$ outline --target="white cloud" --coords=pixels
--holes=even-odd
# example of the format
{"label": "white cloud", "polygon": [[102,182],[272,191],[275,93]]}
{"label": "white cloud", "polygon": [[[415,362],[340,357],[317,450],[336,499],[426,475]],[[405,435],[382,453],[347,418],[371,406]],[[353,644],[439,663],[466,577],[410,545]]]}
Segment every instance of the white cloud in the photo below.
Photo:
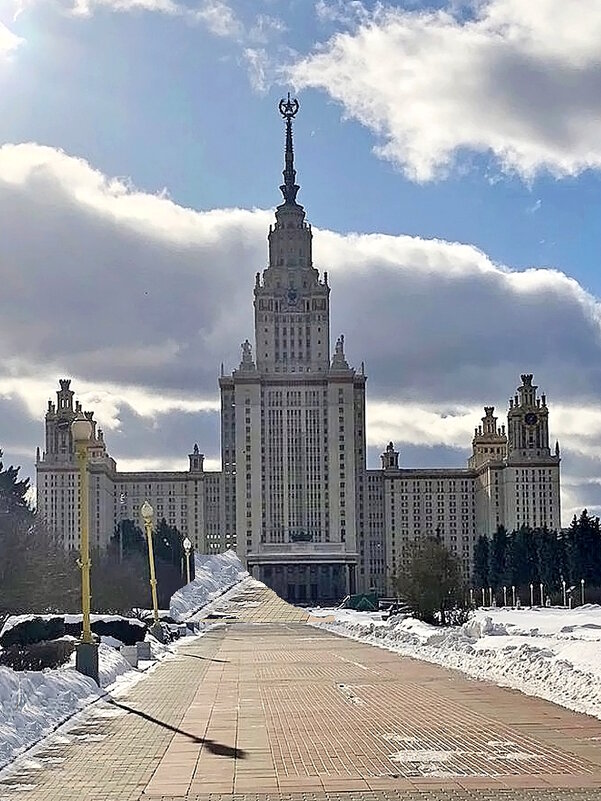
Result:
{"label": "white cloud", "polygon": [[[4,444],[18,453],[41,442],[41,423],[48,397],[53,396],[59,377],[73,377],[73,387],[107,430],[110,451],[119,459],[182,460],[195,440],[211,459],[218,459],[217,382],[221,361],[229,371],[239,360],[239,343],[253,335],[252,296],[254,273],[264,265],[271,211],[228,209],[199,212],[179,206],[164,194],[147,194],[53,148],[25,144],[0,147],[0,257],[3,280],[0,321],[0,397]],[[522,371],[532,372],[550,400],[552,437],[560,438],[569,471],[580,482],[601,472],[601,325],[599,302],[561,271],[540,269],[514,271],[494,263],[482,252],[469,245],[401,236],[342,234],[313,228],[316,267],[329,270],[332,289],[332,337],[345,332],[348,359],[357,366],[365,359],[368,381],[368,436],[373,449],[389,441],[431,449],[433,457],[468,447],[483,404],[496,404],[501,419]]]}
{"label": "white cloud", "polygon": [[271,85],[271,79],[269,74],[271,70],[271,60],[264,48],[246,48],[243,53],[243,56],[247,66],[247,71],[251,88],[256,92],[263,94],[267,92]]}
{"label": "white cloud", "polygon": [[3,60],[11,57],[24,40],[15,34],[4,24],[0,21],[0,62]]}
{"label": "white cloud", "polygon": [[99,8],[104,8],[118,12],[146,11],[163,13],[170,15],[178,15],[183,13],[183,9],[171,0],[74,0],[70,11],[77,16],[90,16]]}
{"label": "white cloud", "polygon": [[367,21],[369,18],[369,13],[364,3],[359,0],[318,0],[315,4],[315,10],[318,20],[323,23],[335,23],[341,25],[348,25],[359,22]]}
{"label": "white cloud", "polygon": [[[196,414],[200,412],[216,412],[220,409],[217,394],[203,398],[196,396],[182,397],[181,393],[177,395],[163,391],[153,392],[152,388],[122,384],[100,383],[74,377],[71,387],[85,408],[94,409],[96,418],[101,426],[107,430],[118,430],[122,428],[121,412],[124,407],[129,407],[139,417],[155,420],[162,415],[177,412],[187,414]],[[35,376],[30,376],[25,369],[16,376],[11,376],[5,362],[0,364],[3,375],[0,379],[0,398],[11,400],[19,400],[27,410],[32,419],[38,420],[46,406],[46,401],[52,398],[58,386],[57,376],[64,377],[67,373],[59,369],[40,375],[37,371]]]}
{"label": "white cloud", "polygon": [[[193,7],[177,0],[56,0],[56,4],[74,16],[89,17],[102,9],[118,13],[129,13],[141,11],[163,14],[182,18],[191,23],[200,23],[213,35],[221,38],[234,40],[239,44],[264,45],[287,29],[281,18],[258,12],[246,26],[228,0],[198,0],[197,5]],[[26,9],[41,4],[49,0],[12,0],[16,18]],[[0,54],[2,53],[3,31],[0,23]]]}
{"label": "white cloud", "polygon": [[193,12],[197,19],[202,20],[206,25],[210,32],[217,36],[231,38],[241,38],[244,33],[244,26],[230,5],[224,0],[204,0],[200,7]]}
{"label": "white cloud", "polygon": [[257,44],[265,45],[275,36],[282,34],[288,29],[286,23],[281,18],[266,14],[258,14],[248,31],[248,39]]}
{"label": "white cloud", "polygon": [[[519,173],[527,181],[544,169],[557,176],[575,175],[589,168],[601,168],[601,62],[597,51],[601,34],[601,4],[596,0],[582,0],[576,5],[561,0],[480,0],[471,4],[472,14],[466,16],[466,4],[461,4],[463,16],[450,10],[430,11],[405,9],[377,4],[369,14],[360,3],[343,31],[289,68],[296,86],[321,88],[342,104],[346,113],[374,131],[381,141],[375,152],[400,166],[413,181],[428,181],[447,173],[462,150],[494,154],[502,170]],[[334,18],[341,4],[318,2],[320,16]]]}

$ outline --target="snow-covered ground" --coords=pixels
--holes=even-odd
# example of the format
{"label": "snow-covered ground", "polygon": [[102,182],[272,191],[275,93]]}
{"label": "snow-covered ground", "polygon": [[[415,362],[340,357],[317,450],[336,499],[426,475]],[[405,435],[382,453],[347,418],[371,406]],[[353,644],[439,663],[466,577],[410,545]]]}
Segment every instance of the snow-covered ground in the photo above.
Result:
{"label": "snow-covered ground", "polygon": [[[174,653],[181,641],[168,645],[162,645],[147,633],[145,638],[151,642],[152,662],[141,662],[138,669],[133,669],[116,648],[112,637],[103,637],[99,647],[100,687],[74,670],[75,656],[63,668],[40,671],[15,671],[0,665],[0,769],[51,732],[59,725],[83,708],[107,693],[114,697],[120,695],[134,683],[141,679],[152,665]],[[248,576],[232,550],[222,555],[196,558],[196,579],[173,596],[170,613],[175,620],[183,620],[203,607],[211,608],[212,603],[223,596],[224,592]],[[9,627],[18,620],[13,618]]]}
{"label": "snow-covered ground", "polygon": [[[112,694],[135,682],[142,674],[131,666],[115,648],[101,642],[99,646],[99,659],[100,687],[74,669],[75,654],[68,664],[59,669],[36,671],[15,671],[0,665],[0,768],[55,729],[59,724],[87,705],[108,692]],[[149,667],[150,663],[142,663],[141,668]]]}
{"label": "snow-covered ground", "polygon": [[222,554],[206,556],[202,555],[195,555],[195,579],[183,587],[172,596],[170,604],[170,616],[177,621],[184,621],[221,595],[249,575],[233,550],[229,550]]}
{"label": "snow-covered ground", "polygon": [[434,627],[401,614],[384,621],[381,613],[366,613],[334,609],[313,609],[311,615],[318,617],[334,617],[335,621],[314,623],[331,631],[382,647],[398,653],[460,670],[473,677],[486,680],[552,701],[565,707],[601,718],[601,605],[587,605],[571,610],[562,608],[478,609],[471,620],[462,627],[452,628]]}

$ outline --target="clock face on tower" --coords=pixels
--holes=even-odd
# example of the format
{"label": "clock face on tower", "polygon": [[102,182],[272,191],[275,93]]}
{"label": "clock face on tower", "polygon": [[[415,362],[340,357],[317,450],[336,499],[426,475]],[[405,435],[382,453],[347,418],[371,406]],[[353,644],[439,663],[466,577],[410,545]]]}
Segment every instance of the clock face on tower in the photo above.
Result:
{"label": "clock face on tower", "polygon": [[532,412],[530,412],[526,414],[524,419],[526,424],[531,426],[536,425],[538,419],[536,414]]}
{"label": "clock face on tower", "polygon": [[298,295],[297,290],[291,287],[288,291],[287,295],[287,299],[288,305],[296,305],[296,304],[298,300]]}

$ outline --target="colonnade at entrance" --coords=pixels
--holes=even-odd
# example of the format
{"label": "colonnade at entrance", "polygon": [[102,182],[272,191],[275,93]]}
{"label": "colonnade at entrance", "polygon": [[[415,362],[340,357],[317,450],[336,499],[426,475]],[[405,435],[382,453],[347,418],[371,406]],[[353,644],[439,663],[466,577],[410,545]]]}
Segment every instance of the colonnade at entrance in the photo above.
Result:
{"label": "colonnade at entrance", "polygon": [[315,564],[299,563],[286,563],[282,564],[266,564],[249,567],[249,572],[272,589],[282,598],[291,603],[300,604],[338,604],[346,595],[355,592],[355,565],[340,563],[319,563]]}

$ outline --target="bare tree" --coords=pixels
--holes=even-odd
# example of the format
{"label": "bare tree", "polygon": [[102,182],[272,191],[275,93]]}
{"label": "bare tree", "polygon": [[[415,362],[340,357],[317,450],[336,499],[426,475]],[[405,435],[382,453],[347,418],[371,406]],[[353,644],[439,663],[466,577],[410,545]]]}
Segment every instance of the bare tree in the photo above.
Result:
{"label": "bare tree", "polygon": [[408,553],[408,562],[397,576],[397,587],[399,594],[416,617],[427,622],[445,625],[451,621],[449,613],[465,605],[465,583],[459,559],[447,548],[439,537],[428,537],[415,540],[410,547]]}

